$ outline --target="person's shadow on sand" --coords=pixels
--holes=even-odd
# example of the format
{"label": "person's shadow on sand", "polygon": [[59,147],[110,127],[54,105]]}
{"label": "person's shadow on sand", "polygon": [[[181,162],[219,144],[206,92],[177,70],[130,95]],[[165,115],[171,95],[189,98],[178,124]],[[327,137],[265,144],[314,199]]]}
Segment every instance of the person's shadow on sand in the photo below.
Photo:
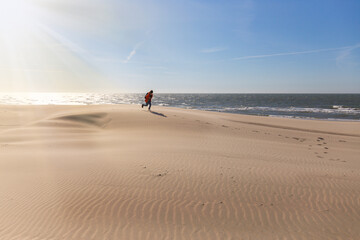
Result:
{"label": "person's shadow on sand", "polygon": [[161,113],[153,111],[150,110],[150,113],[163,117],[165,117],[166,119],[167,116]]}

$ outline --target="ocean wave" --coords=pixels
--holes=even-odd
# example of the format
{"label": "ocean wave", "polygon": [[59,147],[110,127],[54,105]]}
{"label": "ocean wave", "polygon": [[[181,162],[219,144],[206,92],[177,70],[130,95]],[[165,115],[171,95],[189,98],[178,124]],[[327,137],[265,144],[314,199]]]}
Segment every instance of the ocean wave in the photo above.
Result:
{"label": "ocean wave", "polygon": [[224,108],[210,109],[208,110],[213,110],[221,112],[226,112],[247,111],[268,112],[284,112],[303,113],[320,113],[341,114],[360,114],[360,109],[354,108],[334,108],[330,109],[320,108],[311,108],[289,107],[247,107],[243,106],[245,107],[240,107],[230,108],[228,107]]}
{"label": "ocean wave", "polygon": [[332,109],[347,110],[359,110],[360,112],[360,108],[353,108],[340,105],[334,105],[333,104]]}
{"label": "ocean wave", "polygon": [[360,119],[347,119],[331,118],[332,117],[327,118],[323,118],[309,117],[301,116],[283,115],[268,115],[268,117],[286,118],[293,119],[298,119],[315,120],[320,120],[337,121],[341,121],[356,122],[360,122]]}

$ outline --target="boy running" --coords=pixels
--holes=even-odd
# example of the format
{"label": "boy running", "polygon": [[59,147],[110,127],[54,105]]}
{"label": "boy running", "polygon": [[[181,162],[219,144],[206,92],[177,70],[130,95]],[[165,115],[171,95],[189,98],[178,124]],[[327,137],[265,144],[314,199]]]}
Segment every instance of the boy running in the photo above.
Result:
{"label": "boy running", "polygon": [[145,103],[147,104],[142,104],[142,108],[145,106],[149,106],[148,109],[149,111],[151,108],[151,100],[153,96],[153,90],[152,90],[146,94],[145,97]]}

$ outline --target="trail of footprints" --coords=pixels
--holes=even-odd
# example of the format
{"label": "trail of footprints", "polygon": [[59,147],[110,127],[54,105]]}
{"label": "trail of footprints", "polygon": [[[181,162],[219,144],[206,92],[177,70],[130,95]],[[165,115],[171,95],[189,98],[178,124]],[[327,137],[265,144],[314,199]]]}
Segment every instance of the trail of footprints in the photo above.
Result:
{"label": "trail of footprints", "polygon": [[[315,149],[314,154],[317,158],[321,159],[325,159],[329,154],[330,149],[327,145],[327,143],[323,137],[317,137],[315,144],[309,144],[308,146],[308,150],[312,151],[314,147]],[[298,137],[285,136],[281,134],[278,134],[278,137],[282,137],[286,139],[292,139],[301,143],[302,143],[308,140],[309,139]],[[346,162],[346,161],[339,158],[327,158],[329,161]],[[230,129],[241,130],[240,128],[232,128],[226,125],[221,125],[221,127]],[[261,134],[261,131],[257,130],[252,130],[253,133],[257,133]],[[266,132],[262,133],[265,135],[271,135],[270,133]],[[347,141],[340,139],[339,142],[344,143]],[[203,122],[199,120],[195,120],[196,122],[200,123]],[[208,124],[212,123],[206,122],[204,123]],[[177,115],[172,115],[175,116]]]}
{"label": "trail of footprints", "polygon": [[[327,145],[327,143],[323,137],[317,137],[315,144],[309,144],[308,146],[308,150],[313,150],[314,147],[315,149],[314,154],[317,158],[321,159],[325,159],[328,155],[329,156],[330,149]],[[284,136],[280,134],[278,134],[278,137],[283,137],[286,139],[292,139],[298,141],[302,143],[308,140],[309,139],[297,137]],[[327,158],[330,161],[345,162],[347,161],[339,158],[329,158],[331,157]],[[256,133],[260,133],[260,131],[256,130],[252,130],[252,132]],[[344,143],[347,141],[340,139],[339,142]],[[263,133],[266,135],[270,135],[270,133],[265,133],[267,132]]]}
{"label": "trail of footprints", "polygon": [[[309,150],[313,150],[314,147],[315,149],[314,154],[317,158],[322,159],[327,157],[329,153],[330,150],[328,146],[327,147],[327,143],[323,137],[318,137],[316,140],[316,141],[315,145],[309,145],[308,151]],[[346,162],[346,161],[339,158],[327,158],[328,160],[333,161],[342,162]],[[341,142],[345,142],[347,141],[341,140],[338,141]]]}

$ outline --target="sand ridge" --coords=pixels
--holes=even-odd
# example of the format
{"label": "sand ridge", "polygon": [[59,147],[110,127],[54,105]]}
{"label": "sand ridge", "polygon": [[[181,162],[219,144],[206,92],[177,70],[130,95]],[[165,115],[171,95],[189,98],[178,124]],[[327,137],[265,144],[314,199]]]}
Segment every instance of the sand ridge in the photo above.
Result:
{"label": "sand ridge", "polygon": [[269,118],[158,107],[152,113],[135,105],[106,105],[102,106],[0,106],[0,239],[356,239],[360,234],[360,160],[360,125],[356,122],[334,122]]}

